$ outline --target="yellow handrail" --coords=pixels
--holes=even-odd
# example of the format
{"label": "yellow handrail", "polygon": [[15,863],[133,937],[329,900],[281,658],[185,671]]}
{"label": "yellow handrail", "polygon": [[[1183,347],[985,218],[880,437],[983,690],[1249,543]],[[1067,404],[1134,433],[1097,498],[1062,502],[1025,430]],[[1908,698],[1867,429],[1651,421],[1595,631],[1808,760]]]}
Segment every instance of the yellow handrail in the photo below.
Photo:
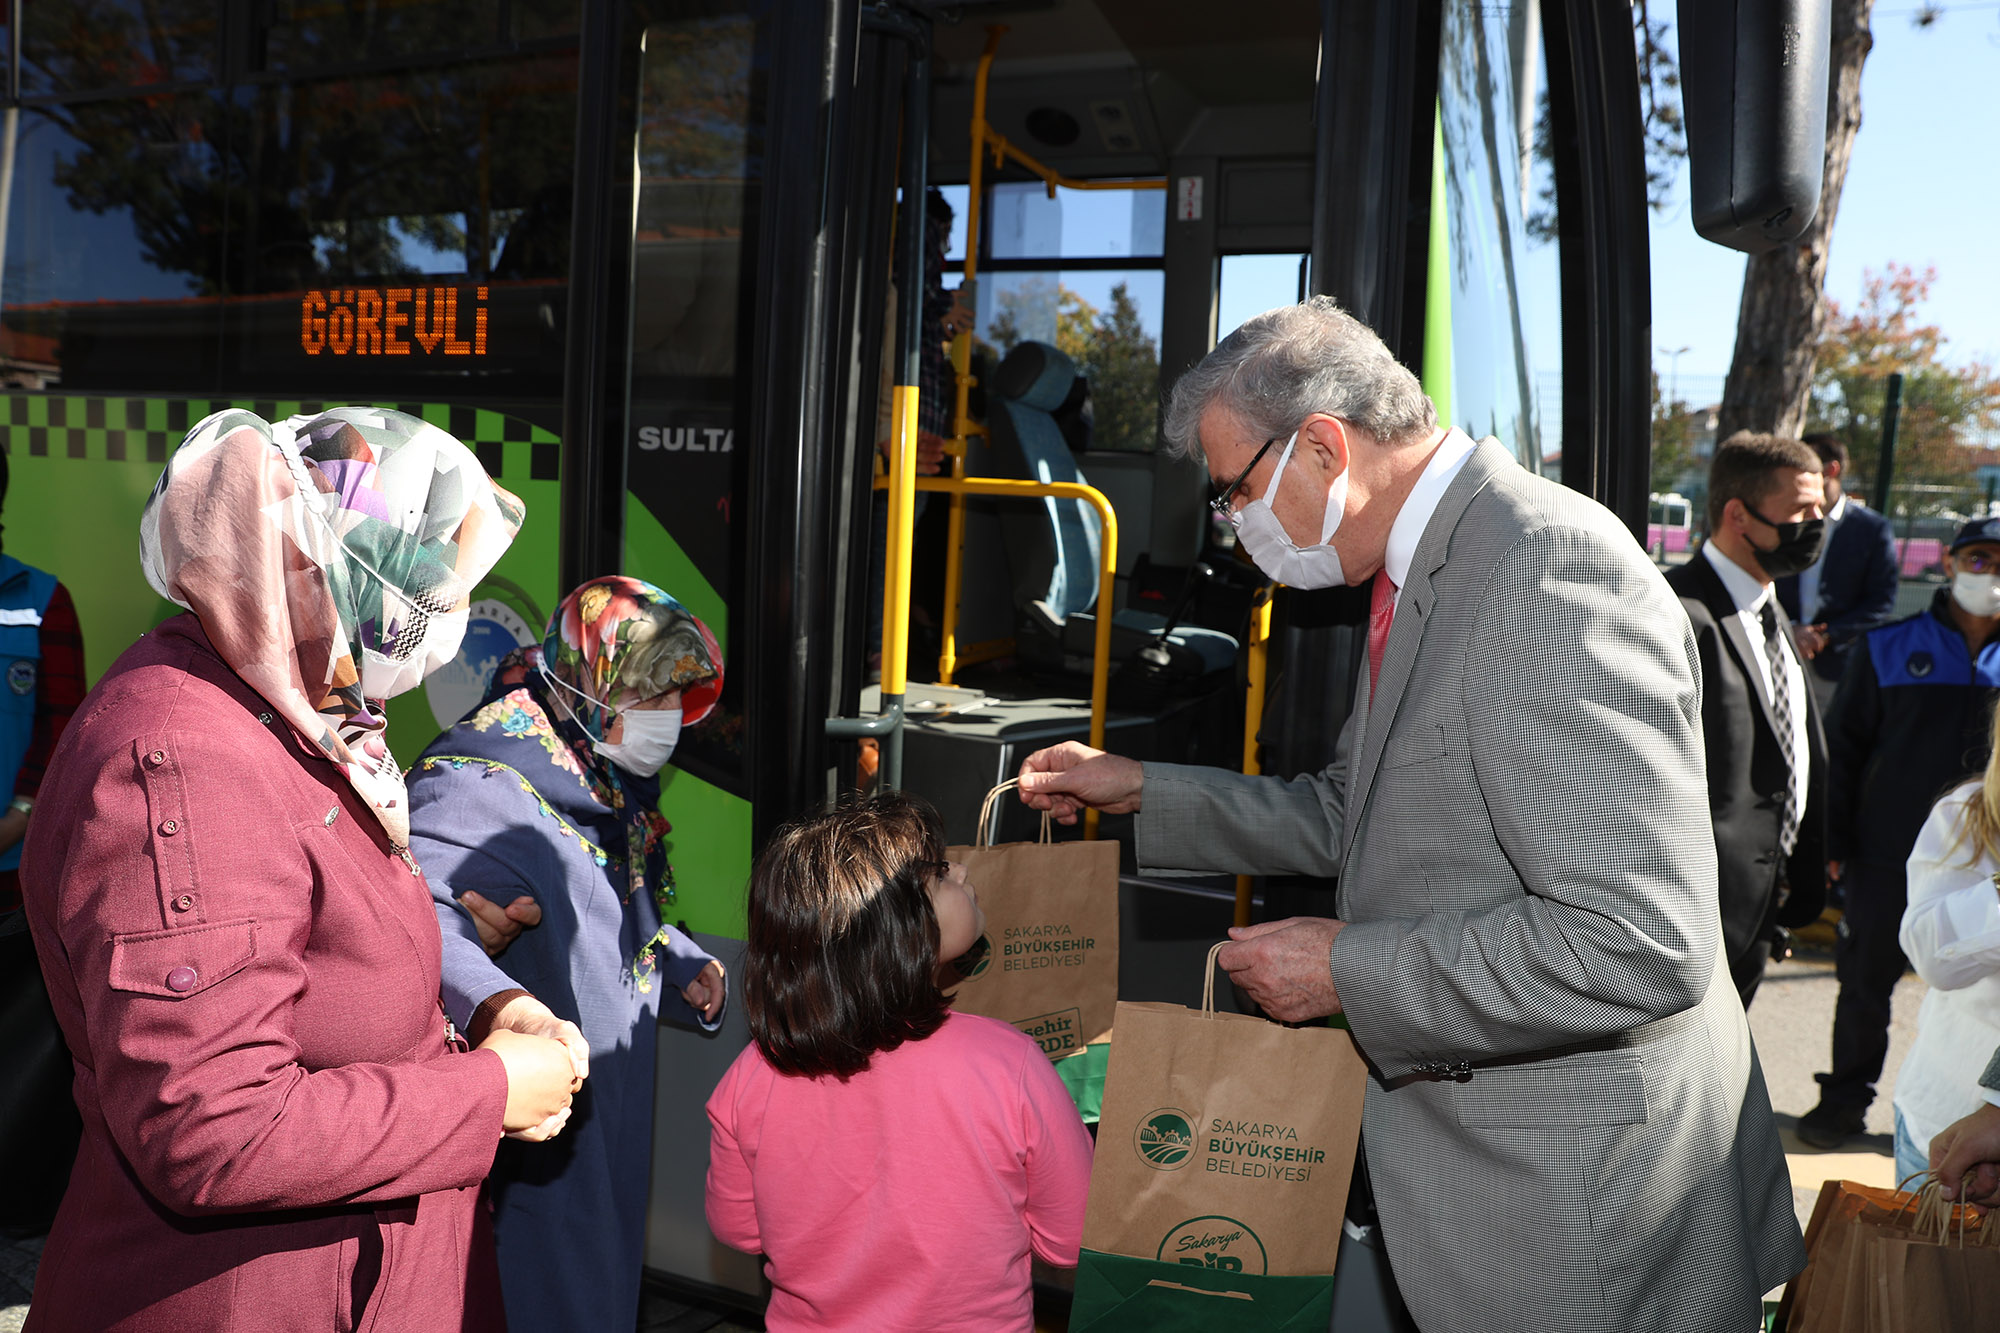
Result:
{"label": "yellow handrail", "polygon": [[[964,275],[965,289],[970,290],[977,279],[984,167],[988,151],[996,168],[1011,160],[1042,178],[1051,199],[1058,187],[1081,190],[1136,189],[1166,189],[1166,177],[1111,181],[1082,181],[1061,174],[1019,149],[989,125],[986,118],[990,70],[1006,25],[988,25],[987,40],[976,70],[972,112]],[[956,643],[963,575],[964,495],[973,492],[953,491],[949,500],[946,578],[937,683],[951,685],[958,662]],[[970,436],[987,434],[986,428],[970,419],[969,394],[977,379],[971,373],[971,332],[965,329],[954,336],[950,352],[956,383],[954,434],[945,447],[950,460],[950,481],[966,480],[965,461]]]}
{"label": "yellow handrail", "polygon": [[[1117,559],[1117,522],[1113,506],[1101,491],[1080,483],[952,476],[953,477],[914,477],[914,491],[943,492],[953,496],[980,495],[1026,499],[1054,497],[1084,500],[1097,510],[1101,523],[1099,586],[1095,612],[1089,745],[1099,750],[1105,747],[1111,633]],[[1085,838],[1097,837],[1098,811],[1088,810],[1085,817]],[[902,588],[904,597],[899,624],[907,624],[907,545]],[[890,660],[883,661],[884,693],[888,692]],[[879,475],[875,480],[876,488],[890,489],[889,479]],[[895,508],[894,492],[891,488],[891,507]]]}
{"label": "yellow handrail", "polygon": [[[1247,673],[1243,745],[1243,772],[1252,776],[1261,772],[1258,739],[1265,696],[1268,647],[1271,627],[1273,587],[1268,586],[1260,590],[1250,617],[1246,659]],[[1242,926],[1250,925],[1252,876],[1240,875],[1236,877],[1235,925]]]}

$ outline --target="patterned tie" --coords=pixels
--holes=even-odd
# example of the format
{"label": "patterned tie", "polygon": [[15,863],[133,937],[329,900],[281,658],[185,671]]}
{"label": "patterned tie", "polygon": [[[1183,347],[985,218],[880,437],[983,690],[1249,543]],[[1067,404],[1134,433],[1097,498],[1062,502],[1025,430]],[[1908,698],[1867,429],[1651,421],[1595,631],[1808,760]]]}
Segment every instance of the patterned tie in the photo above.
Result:
{"label": "patterned tie", "polygon": [[1793,778],[1798,760],[1795,751],[1789,673],[1786,668],[1784,637],[1774,605],[1775,597],[1766,597],[1760,615],[1764,634],[1771,698],[1779,747],[1786,764],[1786,780],[1782,805],[1780,854],[1789,856],[1795,845],[1800,823],[1800,817]]}
{"label": "patterned tie", "polygon": [[1368,643],[1368,652],[1371,686],[1371,711],[1387,640],[1394,619],[1397,587],[1384,569],[1376,575],[1372,585]]}

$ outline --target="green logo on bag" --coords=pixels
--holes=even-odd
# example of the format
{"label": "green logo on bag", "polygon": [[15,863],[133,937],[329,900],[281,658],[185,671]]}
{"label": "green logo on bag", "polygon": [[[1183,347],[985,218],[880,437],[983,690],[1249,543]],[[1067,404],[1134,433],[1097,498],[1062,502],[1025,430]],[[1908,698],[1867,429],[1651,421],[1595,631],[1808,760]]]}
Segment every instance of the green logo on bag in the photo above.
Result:
{"label": "green logo on bag", "polygon": [[1266,1275],[1268,1263],[1262,1242],[1247,1225],[1236,1219],[1220,1215],[1210,1215],[1190,1219],[1170,1230],[1162,1241],[1157,1256],[1158,1260],[1234,1273]]}
{"label": "green logo on bag", "polygon": [[1161,1170],[1173,1170],[1185,1165],[1192,1153],[1194,1137],[1191,1116],[1176,1108],[1161,1108],[1143,1117],[1135,1136],[1135,1145],[1140,1156],[1148,1165]]}

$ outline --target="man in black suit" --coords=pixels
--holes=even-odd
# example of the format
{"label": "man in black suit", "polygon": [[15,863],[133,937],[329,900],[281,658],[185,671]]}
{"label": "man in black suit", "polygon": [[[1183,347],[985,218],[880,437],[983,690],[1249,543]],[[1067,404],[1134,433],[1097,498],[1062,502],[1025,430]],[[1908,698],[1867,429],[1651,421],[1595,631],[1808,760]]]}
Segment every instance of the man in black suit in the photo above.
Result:
{"label": "man in black suit", "polygon": [[1867,631],[1887,622],[1893,613],[1900,575],[1889,518],[1868,508],[1844,493],[1844,478],[1849,462],[1847,446],[1835,435],[1817,432],[1804,437],[1822,462],[1827,537],[1820,559],[1798,574],[1777,579],[1779,603],[1795,623],[1795,640],[1802,656],[1810,660],[1810,683],[1822,713],[1828,706],[1854,643]]}
{"label": "man in black suit", "polygon": [[1819,712],[1796,649],[1790,620],[1777,603],[1772,581],[1813,561],[1822,534],[1822,478],[1816,453],[1799,440],[1739,432],[1718,446],[1712,460],[1707,501],[1710,536],[1698,554],[1666,575],[1694,627],[1703,681],[1701,709],[1725,951],[1734,983],[1747,1009],[1782,929],[1815,920],[1824,905],[1823,810],[1826,752]]}

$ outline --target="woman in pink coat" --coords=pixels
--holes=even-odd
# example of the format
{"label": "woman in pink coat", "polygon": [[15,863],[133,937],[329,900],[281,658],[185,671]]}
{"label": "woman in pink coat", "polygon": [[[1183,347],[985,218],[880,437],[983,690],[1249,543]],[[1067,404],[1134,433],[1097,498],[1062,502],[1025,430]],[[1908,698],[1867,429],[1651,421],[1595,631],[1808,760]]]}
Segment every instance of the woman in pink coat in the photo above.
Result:
{"label": "woman in pink coat", "polygon": [[43,1255],[27,1328],[53,1330],[447,1330],[501,1328],[491,1247],[478,1191],[504,1129],[542,1138],[560,1129],[574,1082],[568,1050],[549,1038],[502,1031],[468,1054],[439,1010],[440,939],[430,893],[410,855],[402,776],[383,742],[381,704],[456,653],[468,592],[513,538],[522,511],[455,438],[402,413],[349,408],[274,426],[243,410],[200,422],[167,466],[142,520],[142,562],[154,588],[192,612],[170,619],[123,654],[84,702],[49,767],[21,872],[29,924],[74,1064],[83,1145]]}

